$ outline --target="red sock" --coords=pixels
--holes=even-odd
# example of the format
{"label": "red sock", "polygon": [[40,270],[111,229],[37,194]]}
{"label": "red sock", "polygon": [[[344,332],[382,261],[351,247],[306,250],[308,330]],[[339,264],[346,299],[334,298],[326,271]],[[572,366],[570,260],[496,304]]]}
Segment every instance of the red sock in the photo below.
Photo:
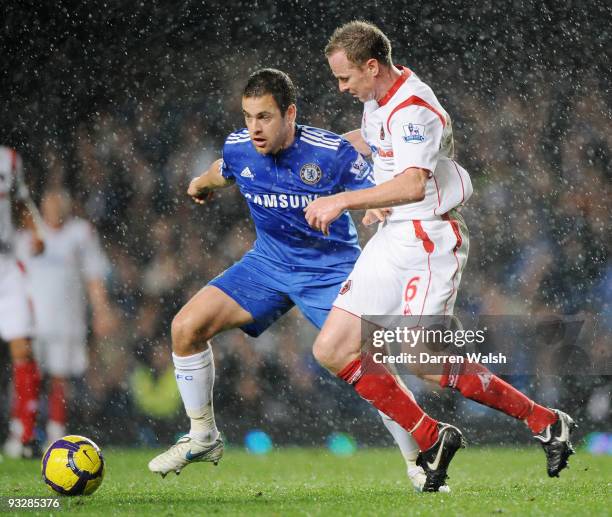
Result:
{"label": "red sock", "polygon": [[65,384],[63,379],[54,378],[51,381],[50,389],[48,397],[48,416],[50,420],[59,424],[64,425],[66,424],[66,413],[65,390]]}
{"label": "red sock", "polygon": [[[22,399],[16,396],[16,393],[14,393],[11,402],[11,420],[18,420],[20,423],[21,421],[23,410],[23,406]],[[13,378],[15,378],[15,369],[13,366]]]}
{"label": "red sock", "polygon": [[361,359],[355,359],[336,375],[353,386],[359,395],[395,421],[412,434],[421,451],[425,451],[432,447],[438,438],[437,421],[428,416],[387,370],[381,365],[376,364],[368,357],[363,365]]}
{"label": "red sock", "polygon": [[484,366],[477,363],[464,363],[455,365],[446,365],[440,384],[443,388],[449,386],[458,390],[465,397],[501,411],[515,418],[524,420],[533,433],[540,433],[546,426],[555,422],[558,417],[553,411],[537,404],[532,400],[512,386],[495,375]]}
{"label": "red sock", "polygon": [[22,362],[15,362],[13,365],[13,380],[14,388],[13,415],[21,421],[23,428],[22,443],[26,443],[33,438],[35,424],[38,406],[38,401],[40,385],[40,375],[36,363],[32,360]]}

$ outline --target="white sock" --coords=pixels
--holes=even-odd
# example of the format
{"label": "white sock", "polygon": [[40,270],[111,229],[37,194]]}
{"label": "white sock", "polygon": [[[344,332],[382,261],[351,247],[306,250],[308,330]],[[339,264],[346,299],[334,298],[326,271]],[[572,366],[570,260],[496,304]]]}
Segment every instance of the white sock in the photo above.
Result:
{"label": "white sock", "polygon": [[52,443],[66,435],[66,428],[62,423],[51,420],[49,420],[46,425],[47,443]]}
{"label": "white sock", "polygon": [[208,443],[212,442],[218,438],[219,434],[215,421],[213,407],[213,388],[215,376],[215,369],[211,345],[205,351],[185,357],[180,357],[173,354],[173,361],[175,368],[176,380],[187,414],[191,420],[191,426],[189,434],[192,438]]}
{"label": "white sock", "polygon": [[416,460],[420,451],[416,442],[410,433],[385,414],[379,411],[379,413],[385,426],[392,435],[402,454],[409,470],[416,466]]}

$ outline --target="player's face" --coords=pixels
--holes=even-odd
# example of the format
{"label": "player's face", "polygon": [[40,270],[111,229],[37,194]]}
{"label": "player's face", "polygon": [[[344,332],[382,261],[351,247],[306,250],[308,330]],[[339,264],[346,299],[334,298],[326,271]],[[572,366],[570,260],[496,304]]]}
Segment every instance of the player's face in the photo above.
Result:
{"label": "player's face", "polygon": [[328,58],[328,62],[332,72],[338,81],[339,90],[344,93],[347,92],[364,102],[374,98],[375,84],[373,70],[366,64],[360,66],[353,63],[348,59],[344,51],[340,50],[332,54]]}
{"label": "player's face", "polygon": [[276,102],[270,93],[260,97],[242,97],[242,104],[243,113],[249,134],[255,149],[262,154],[274,154],[291,144],[293,137],[293,129],[295,121],[295,105],[291,105],[283,117]]}
{"label": "player's face", "polygon": [[44,195],[41,202],[41,214],[45,222],[50,226],[54,228],[61,227],[65,221],[67,213],[66,201],[59,193],[51,192]]}

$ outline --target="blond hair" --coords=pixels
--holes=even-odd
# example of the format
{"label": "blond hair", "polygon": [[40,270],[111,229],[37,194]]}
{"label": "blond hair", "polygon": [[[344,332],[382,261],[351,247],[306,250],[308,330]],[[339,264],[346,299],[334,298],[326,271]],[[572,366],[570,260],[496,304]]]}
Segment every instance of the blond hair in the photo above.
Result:
{"label": "blond hair", "polygon": [[349,61],[359,66],[363,65],[368,60],[373,58],[378,60],[381,65],[392,66],[391,49],[391,43],[385,34],[377,27],[371,23],[363,21],[352,21],[336,29],[329,40],[325,48],[325,54],[327,58],[338,51],[344,51]]}

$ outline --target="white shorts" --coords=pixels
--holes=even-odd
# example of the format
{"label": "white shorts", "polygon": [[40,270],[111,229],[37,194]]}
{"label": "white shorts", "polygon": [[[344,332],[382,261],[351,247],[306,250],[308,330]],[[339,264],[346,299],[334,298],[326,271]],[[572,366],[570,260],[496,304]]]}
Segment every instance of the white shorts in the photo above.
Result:
{"label": "white shorts", "polygon": [[333,305],[359,317],[366,315],[394,315],[439,316],[452,314],[463,269],[467,260],[469,244],[469,235],[462,217],[454,210],[447,215],[435,220],[385,222],[368,242]]}
{"label": "white shorts", "polygon": [[63,335],[51,335],[39,334],[33,342],[34,354],[43,372],[59,377],[69,377],[82,376],[85,372],[88,366],[88,356],[86,342],[86,338]]}
{"label": "white shorts", "polygon": [[19,338],[33,337],[33,312],[31,304],[26,292],[26,285],[25,270],[13,255],[0,255],[0,338],[8,343]]}

